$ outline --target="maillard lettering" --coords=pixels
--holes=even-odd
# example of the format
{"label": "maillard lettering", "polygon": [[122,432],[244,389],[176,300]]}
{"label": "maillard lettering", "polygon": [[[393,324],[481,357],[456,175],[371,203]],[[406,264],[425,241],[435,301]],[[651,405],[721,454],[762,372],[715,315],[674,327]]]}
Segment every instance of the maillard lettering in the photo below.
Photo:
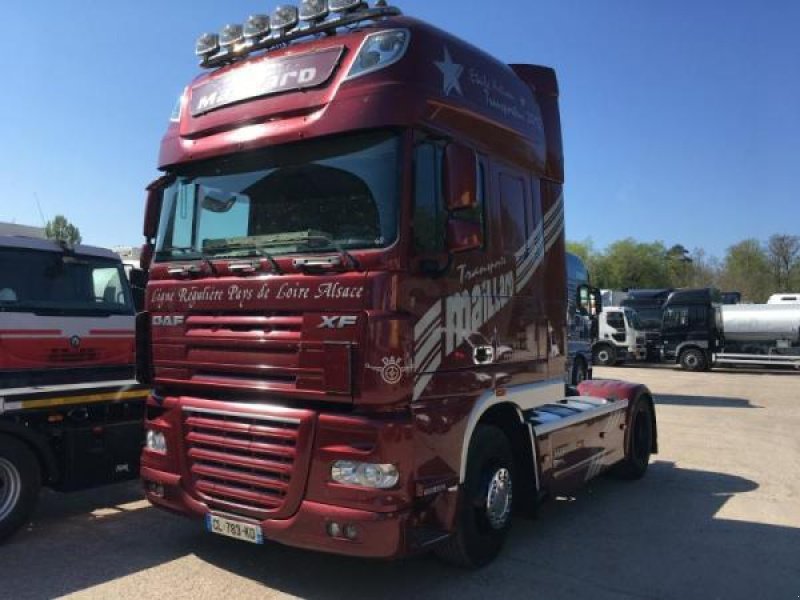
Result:
{"label": "maillard lettering", "polygon": [[317,69],[312,67],[308,68],[301,69],[298,78],[298,83],[302,85],[309,83],[315,79],[317,74]]}

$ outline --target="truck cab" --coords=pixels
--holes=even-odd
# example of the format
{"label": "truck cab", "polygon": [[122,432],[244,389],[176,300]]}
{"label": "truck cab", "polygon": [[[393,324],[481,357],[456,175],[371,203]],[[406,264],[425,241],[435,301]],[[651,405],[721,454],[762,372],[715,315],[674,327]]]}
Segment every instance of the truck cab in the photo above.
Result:
{"label": "truck cab", "polygon": [[594,364],[605,366],[611,366],[629,361],[641,361],[646,359],[647,355],[646,339],[642,324],[636,312],[629,308],[604,307],[599,317],[599,333],[597,341],[593,344]]}
{"label": "truck cab", "polygon": [[87,246],[70,246],[50,241],[20,237],[0,237],[0,541],[25,525],[36,504],[39,489],[43,486],[59,491],[76,490],[136,478],[143,436],[144,402],[147,392],[134,382],[134,306],[120,258],[109,250]]}
{"label": "truck cab", "polygon": [[685,369],[692,371],[701,371],[710,369],[714,362],[714,356],[723,346],[722,305],[720,294],[718,290],[708,288],[680,290],[671,294],[664,305],[662,331],[662,347],[664,361],[675,362]]}
{"label": "truck cab", "polygon": [[333,0],[301,2],[200,37],[196,48],[204,71],[185,89],[162,140],[159,166],[164,176],[149,186],[144,227],[150,264],[146,308],[137,318],[137,373],[151,387],[141,472],[148,499],[156,506],[199,519],[208,531],[256,544],[268,541],[353,556],[393,558],[434,549],[452,562],[475,568],[498,554],[517,506],[535,506],[539,498],[571,489],[614,466],[640,478],[655,447],[655,419],[651,396],[641,385],[583,382],[578,397],[566,397],[567,331],[563,164],[557,81],[553,69],[534,65],[507,65],[458,38],[385,4]]}
{"label": "truck cab", "polygon": [[632,289],[627,291],[627,295],[619,305],[635,310],[641,322],[646,337],[647,355],[647,360],[654,362],[661,360],[662,331],[661,330],[664,312],[664,304],[672,293],[673,289]]}

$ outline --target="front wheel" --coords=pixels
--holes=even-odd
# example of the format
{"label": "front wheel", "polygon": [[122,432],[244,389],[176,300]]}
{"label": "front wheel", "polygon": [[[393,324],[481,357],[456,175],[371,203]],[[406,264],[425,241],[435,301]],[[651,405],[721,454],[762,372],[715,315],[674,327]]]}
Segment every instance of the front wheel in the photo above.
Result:
{"label": "front wheel", "polygon": [[617,358],[616,350],[611,346],[606,344],[602,344],[595,349],[594,352],[593,360],[595,364],[603,366],[610,366],[616,364]]}
{"label": "front wheel", "polygon": [[481,425],[476,428],[469,446],[466,477],[461,491],[455,533],[437,549],[437,555],[447,562],[465,568],[479,568],[491,562],[500,552],[511,526],[513,508],[514,462],[510,444],[504,433],[496,427]]}
{"label": "front wheel", "polygon": [[583,360],[576,360],[573,367],[572,381],[572,385],[576,386],[585,381],[589,379],[588,374],[588,370]]}
{"label": "front wheel", "polygon": [[38,462],[35,456],[26,445],[16,439],[0,436],[0,541],[10,536],[28,522],[36,503],[41,484],[41,476]]}
{"label": "front wheel", "polygon": [[680,360],[681,367],[688,371],[697,372],[706,370],[707,362],[705,354],[700,349],[690,349],[681,353]]}

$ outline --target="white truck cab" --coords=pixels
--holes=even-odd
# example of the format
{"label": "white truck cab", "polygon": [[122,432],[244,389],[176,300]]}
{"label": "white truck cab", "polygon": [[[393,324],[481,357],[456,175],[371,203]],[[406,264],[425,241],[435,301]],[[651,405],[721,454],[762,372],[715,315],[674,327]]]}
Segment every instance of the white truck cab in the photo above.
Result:
{"label": "white truck cab", "polygon": [[595,365],[610,366],[632,360],[637,361],[643,360],[647,357],[646,339],[638,316],[635,310],[629,308],[615,307],[608,307],[603,309],[598,319],[599,327],[598,340],[593,346],[593,361]]}

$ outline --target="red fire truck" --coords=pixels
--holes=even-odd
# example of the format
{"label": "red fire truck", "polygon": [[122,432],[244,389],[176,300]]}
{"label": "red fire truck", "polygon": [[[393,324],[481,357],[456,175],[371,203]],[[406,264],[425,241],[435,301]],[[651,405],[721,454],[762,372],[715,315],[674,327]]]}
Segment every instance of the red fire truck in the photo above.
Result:
{"label": "red fire truck", "polygon": [[133,380],[134,350],[134,310],[130,290],[119,257],[107,250],[85,246],[67,247],[46,240],[0,236],[0,541],[26,523],[35,505],[40,486],[44,485],[60,491],[70,491],[137,477],[139,458],[144,437],[142,424],[147,391]]}
{"label": "red fire truck", "polygon": [[585,382],[574,396],[565,395],[566,300],[562,150],[556,77],[552,69],[529,65],[505,65],[465,42],[382,3],[307,0],[298,8],[288,6],[199,38],[197,52],[207,70],[186,88],[162,144],[159,164],[165,175],[149,187],[145,221],[146,255],[153,255],[146,310],[137,320],[139,377],[154,387],[148,402],[142,473],[147,496],[154,505],[203,520],[208,531],[258,544],[267,541],[361,557],[396,557],[429,549],[458,564],[476,568],[497,556],[516,512],[532,510],[544,497],[565,494],[610,468],[628,477],[642,477],[657,443],[652,397],[644,387],[618,382]]}

